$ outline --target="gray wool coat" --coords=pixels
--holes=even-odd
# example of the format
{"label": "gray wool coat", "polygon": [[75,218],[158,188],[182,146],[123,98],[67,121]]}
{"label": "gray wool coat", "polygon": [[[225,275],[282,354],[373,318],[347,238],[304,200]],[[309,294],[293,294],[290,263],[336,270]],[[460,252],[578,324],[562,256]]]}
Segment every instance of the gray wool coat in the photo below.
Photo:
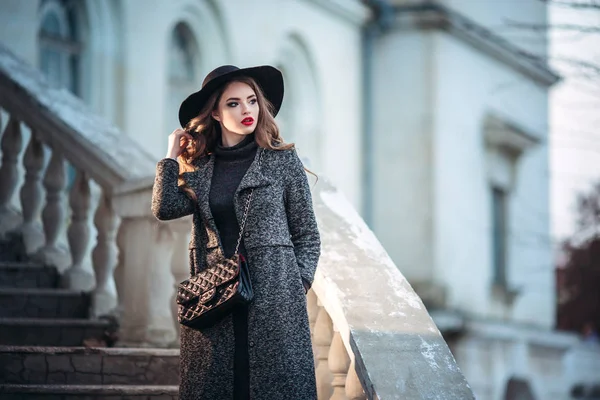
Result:
{"label": "gray wool coat", "polygon": [[[302,278],[312,283],[320,254],[320,238],[312,204],[311,194],[306,174],[295,150],[271,150],[259,148],[254,161],[248,169],[235,193],[234,206],[240,224],[250,189],[255,188],[243,237],[255,297],[249,308],[248,331],[251,400],[279,399],[312,400],[317,398],[314,366],[304,288]],[[197,204],[178,188],[177,181],[179,171],[177,161],[165,158],[158,163],[153,191],[152,211],[159,220],[169,220],[193,214],[192,233],[189,248],[190,270],[195,272],[202,270],[213,257],[223,252],[209,205],[209,193],[215,157],[210,156],[199,161],[197,171],[184,173],[183,177],[188,186],[194,190],[198,200]],[[217,324],[201,331],[181,326],[180,385],[180,399],[231,399],[233,395],[234,340],[232,316],[228,316]]]}

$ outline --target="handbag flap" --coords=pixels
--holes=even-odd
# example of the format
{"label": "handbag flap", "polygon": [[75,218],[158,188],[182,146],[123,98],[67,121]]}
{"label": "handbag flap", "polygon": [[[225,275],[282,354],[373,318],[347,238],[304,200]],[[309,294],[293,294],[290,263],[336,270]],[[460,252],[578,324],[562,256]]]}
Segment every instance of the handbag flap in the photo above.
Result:
{"label": "handbag flap", "polygon": [[196,300],[201,303],[205,303],[211,300],[215,295],[219,286],[227,284],[236,278],[239,273],[239,259],[237,255],[229,259],[227,259],[203,270],[197,274],[182,282],[178,286],[178,291],[176,301],[179,304],[185,304],[191,301]]}

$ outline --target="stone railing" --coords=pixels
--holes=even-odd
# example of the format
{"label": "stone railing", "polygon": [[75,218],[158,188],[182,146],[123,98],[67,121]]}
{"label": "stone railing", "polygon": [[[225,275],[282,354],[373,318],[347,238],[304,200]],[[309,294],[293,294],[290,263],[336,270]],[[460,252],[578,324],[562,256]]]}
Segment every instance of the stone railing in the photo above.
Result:
{"label": "stone railing", "polygon": [[[0,169],[0,235],[5,236],[12,232],[21,234],[28,257],[57,267],[62,275],[62,287],[93,293],[91,315],[98,316],[114,313],[117,303],[117,296],[114,274],[117,263],[117,232],[126,227],[118,222],[123,215],[115,208],[115,201],[121,195],[152,184],[155,161],[132,140],[85,107],[82,102],[65,90],[53,89],[39,72],[0,46],[0,104],[6,124],[1,138],[2,162]],[[70,186],[67,175],[69,164],[76,173]],[[91,233],[95,230],[97,237],[92,250]],[[92,196],[92,188],[97,189],[97,196]],[[97,204],[97,208],[92,210],[92,203]]]}
{"label": "stone railing", "polygon": [[[455,399],[466,400],[474,397],[452,354],[422,302],[391,260],[379,242],[344,196],[321,177],[313,191],[313,199],[322,241],[322,253],[313,285],[306,298],[313,343],[319,399]],[[132,241],[122,246],[133,257],[125,261],[129,275],[124,282],[151,281],[149,285],[130,285],[124,295],[124,313],[129,316],[123,319],[121,336],[131,342],[162,346],[176,343],[177,329],[173,299],[176,284],[189,274],[187,255],[191,222],[188,218],[166,222],[153,221],[149,214],[151,193],[149,189],[121,197],[124,211],[127,204],[144,205],[125,213],[138,221],[126,235]],[[140,313],[139,304],[147,305]],[[138,252],[131,250],[137,246]]]}
{"label": "stone railing", "polygon": [[322,252],[314,283],[308,298],[308,309],[311,322],[316,361],[319,398],[344,399],[473,399],[473,394],[448,347],[420,299],[397,268],[375,236],[344,196],[331,185],[321,179],[313,190],[313,198],[322,241]]}
{"label": "stone railing", "polygon": [[[3,158],[0,170],[0,233],[21,232],[30,256],[58,266],[63,274],[63,286],[92,293],[92,317],[116,313],[120,320],[119,346],[177,347],[178,337],[174,298],[176,283],[188,276],[189,217],[169,222],[158,222],[150,212],[151,188],[156,161],[141,151],[125,136],[92,114],[67,92],[49,88],[39,74],[0,48],[0,106],[11,116],[1,140]],[[313,286],[307,297],[315,360],[319,399],[472,399],[473,395],[441,335],[418,297],[354,209],[336,189],[322,178],[312,191],[322,242],[322,254]],[[22,125],[32,130],[22,160],[25,176],[20,192],[22,212],[14,211],[11,201],[17,194],[23,148]],[[90,253],[91,179],[102,189],[93,221],[97,236],[95,246]],[[71,214],[66,212],[66,160],[78,171],[68,196]],[[66,229],[68,251],[59,245],[59,239]],[[48,152],[51,157],[46,168],[44,158]]]}

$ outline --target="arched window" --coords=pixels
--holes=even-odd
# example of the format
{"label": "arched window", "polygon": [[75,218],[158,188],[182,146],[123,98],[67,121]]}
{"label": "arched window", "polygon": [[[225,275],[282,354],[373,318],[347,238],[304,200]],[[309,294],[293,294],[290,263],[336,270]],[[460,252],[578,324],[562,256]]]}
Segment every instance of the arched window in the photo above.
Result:
{"label": "arched window", "polygon": [[320,95],[312,61],[307,49],[299,38],[293,35],[286,40],[279,53],[280,63],[276,65],[283,72],[285,87],[285,97],[279,113],[276,119],[280,127],[282,135],[285,141],[295,143],[300,157],[308,168],[318,171],[321,169],[322,159],[321,155],[320,112]]}
{"label": "arched window", "polygon": [[199,89],[198,74],[198,48],[197,43],[191,31],[187,25],[183,23],[178,23],[172,31],[168,51],[168,92],[165,122],[166,123],[165,132],[170,132],[179,126],[178,115],[178,110],[181,103],[189,94]]}
{"label": "arched window", "polygon": [[76,95],[81,97],[82,91],[82,77],[83,29],[83,2],[66,0],[43,0],[40,5],[40,22],[38,38],[39,42],[39,66],[41,70],[56,87],[65,87]]}
{"label": "arched window", "polygon": [[[71,0],[41,0],[40,5],[40,23],[38,32],[39,68],[45,75],[53,86],[60,88],[65,88],[88,103],[89,99],[84,97],[83,64],[84,42],[87,37],[85,18],[84,2]],[[67,189],[72,186],[76,172],[74,168],[69,164],[67,170]]]}
{"label": "arched window", "polygon": [[284,80],[285,94],[283,102],[276,118],[283,139],[288,143],[292,143],[296,140],[293,129],[294,123],[292,111],[294,107],[294,92],[289,90],[291,84],[288,80],[288,72],[285,66],[277,65],[276,67],[282,72]]}

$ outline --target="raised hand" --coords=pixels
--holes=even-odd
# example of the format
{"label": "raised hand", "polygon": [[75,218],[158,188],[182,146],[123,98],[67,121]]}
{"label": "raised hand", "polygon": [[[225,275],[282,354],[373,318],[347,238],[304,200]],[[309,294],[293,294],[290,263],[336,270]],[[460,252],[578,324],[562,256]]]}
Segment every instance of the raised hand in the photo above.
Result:
{"label": "raised hand", "polygon": [[178,156],[182,154],[192,139],[192,136],[184,130],[180,128],[177,128],[169,135],[168,140],[168,149],[167,153],[166,158],[170,158],[177,159]]}

